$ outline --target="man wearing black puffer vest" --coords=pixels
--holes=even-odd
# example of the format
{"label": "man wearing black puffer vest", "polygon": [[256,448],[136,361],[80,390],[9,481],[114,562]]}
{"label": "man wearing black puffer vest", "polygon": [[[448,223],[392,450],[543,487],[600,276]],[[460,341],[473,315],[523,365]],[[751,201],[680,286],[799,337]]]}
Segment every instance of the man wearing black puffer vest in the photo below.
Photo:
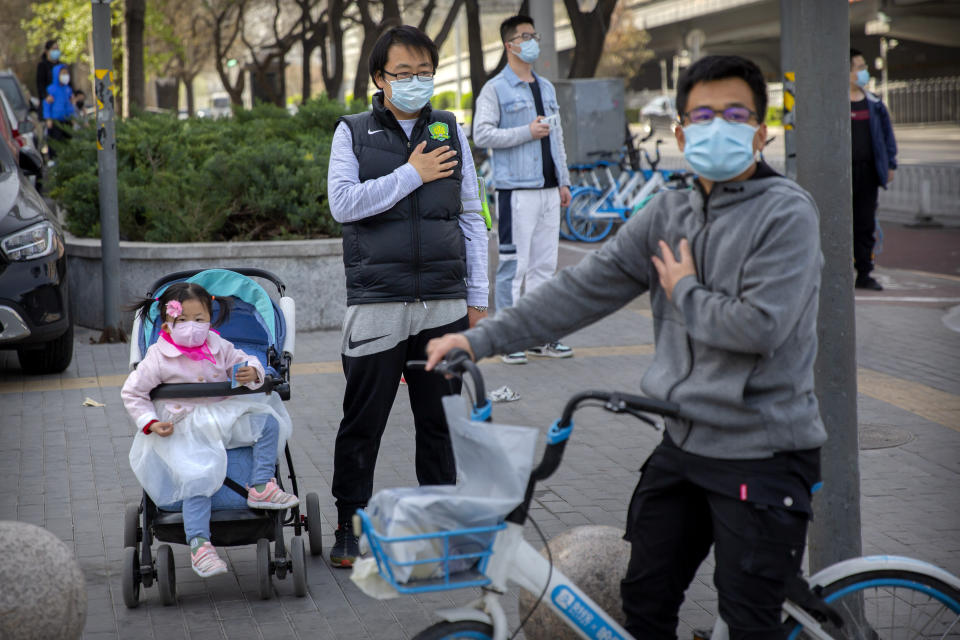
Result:
{"label": "man wearing black puffer vest", "polygon": [[334,567],[351,567],[359,551],[352,528],[352,515],[371,498],[377,453],[402,373],[407,383],[416,431],[416,473],[421,485],[454,484],[456,472],[449,434],[440,402],[442,395],[459,392],[459,386],[420,369],[406,367],[407,360],[424,360],[427,341],[450,332],[465,330],[485,316],[488,295],[486,226],[482,214],[476,175],[467,141],[451,112],[432,110],[429,103],[439,51],[429,37],[410,25],[388,29],[375,44],[369,59],[370,74],[378,89],[371,111],[342,117],[334,134],[328,172],[328,189],[332,216],[343,225],[343,250],[347,290],[347,311],[343,327],[341,353],[346,382],[343,405],[344,413],[335,444],[332,492],[336,500],[339,524],[330,557]]}

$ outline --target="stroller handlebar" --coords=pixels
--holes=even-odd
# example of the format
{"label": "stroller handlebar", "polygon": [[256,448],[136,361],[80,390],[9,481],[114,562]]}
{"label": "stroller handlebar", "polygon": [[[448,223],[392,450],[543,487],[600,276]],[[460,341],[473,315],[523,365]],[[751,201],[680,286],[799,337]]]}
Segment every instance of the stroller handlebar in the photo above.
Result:
{"label": "stroller handlebar", "polygon": [[265,378],[263,385],[256,389],[251,389],[245,386],[231,388],[231,382],[161,384],[154,388],[150,393],[151,400],[236,396],[252,394],[277,392],[281,399],[288,399],[290,392],[289,382],[268,374]]}

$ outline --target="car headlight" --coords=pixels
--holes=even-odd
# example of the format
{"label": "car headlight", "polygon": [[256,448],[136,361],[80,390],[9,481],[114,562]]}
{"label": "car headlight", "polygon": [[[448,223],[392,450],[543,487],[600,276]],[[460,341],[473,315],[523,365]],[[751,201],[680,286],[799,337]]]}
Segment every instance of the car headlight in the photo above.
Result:
{"label": "car headlight", "polygon": [[53,226],[48,222],[42,222],[7,236],[0,241],[3,252],[11,261],[20,261],[40,258],[51,254],[56,248],[55,231]]}

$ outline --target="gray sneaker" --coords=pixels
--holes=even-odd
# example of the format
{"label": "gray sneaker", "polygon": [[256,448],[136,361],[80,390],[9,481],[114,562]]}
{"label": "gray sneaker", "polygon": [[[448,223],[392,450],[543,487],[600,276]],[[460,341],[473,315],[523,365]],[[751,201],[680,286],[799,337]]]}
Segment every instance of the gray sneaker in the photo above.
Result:
{"label": "gray sneaker", "polygon": [[521,351],[503,355],[501,357],[502,362],[506,364],[527,364],[527,358],[525,353]]}
{"label": "gray sneaker", "polygon": [[541,346],[528,349],[527,353],[533,356],[557,358],[568,358],[574,355],[573,349],[557,341]]}

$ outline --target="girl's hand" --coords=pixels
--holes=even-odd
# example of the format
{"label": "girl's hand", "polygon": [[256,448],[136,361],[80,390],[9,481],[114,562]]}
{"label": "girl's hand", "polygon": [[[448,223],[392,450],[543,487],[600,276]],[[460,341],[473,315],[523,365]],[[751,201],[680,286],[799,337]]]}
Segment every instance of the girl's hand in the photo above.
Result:
{"label": "girl's hand", "polygon": [[150,430],[157,435],[161,437],[167,437],[173,434],[173,424],[169,422],[155,422],[150,426]]}
{"label": "girl's hand", "polygon": [[258,379],[256,368],[249,366],[238,368],[236,375],[236,381],[243,384],[254,382]]}

